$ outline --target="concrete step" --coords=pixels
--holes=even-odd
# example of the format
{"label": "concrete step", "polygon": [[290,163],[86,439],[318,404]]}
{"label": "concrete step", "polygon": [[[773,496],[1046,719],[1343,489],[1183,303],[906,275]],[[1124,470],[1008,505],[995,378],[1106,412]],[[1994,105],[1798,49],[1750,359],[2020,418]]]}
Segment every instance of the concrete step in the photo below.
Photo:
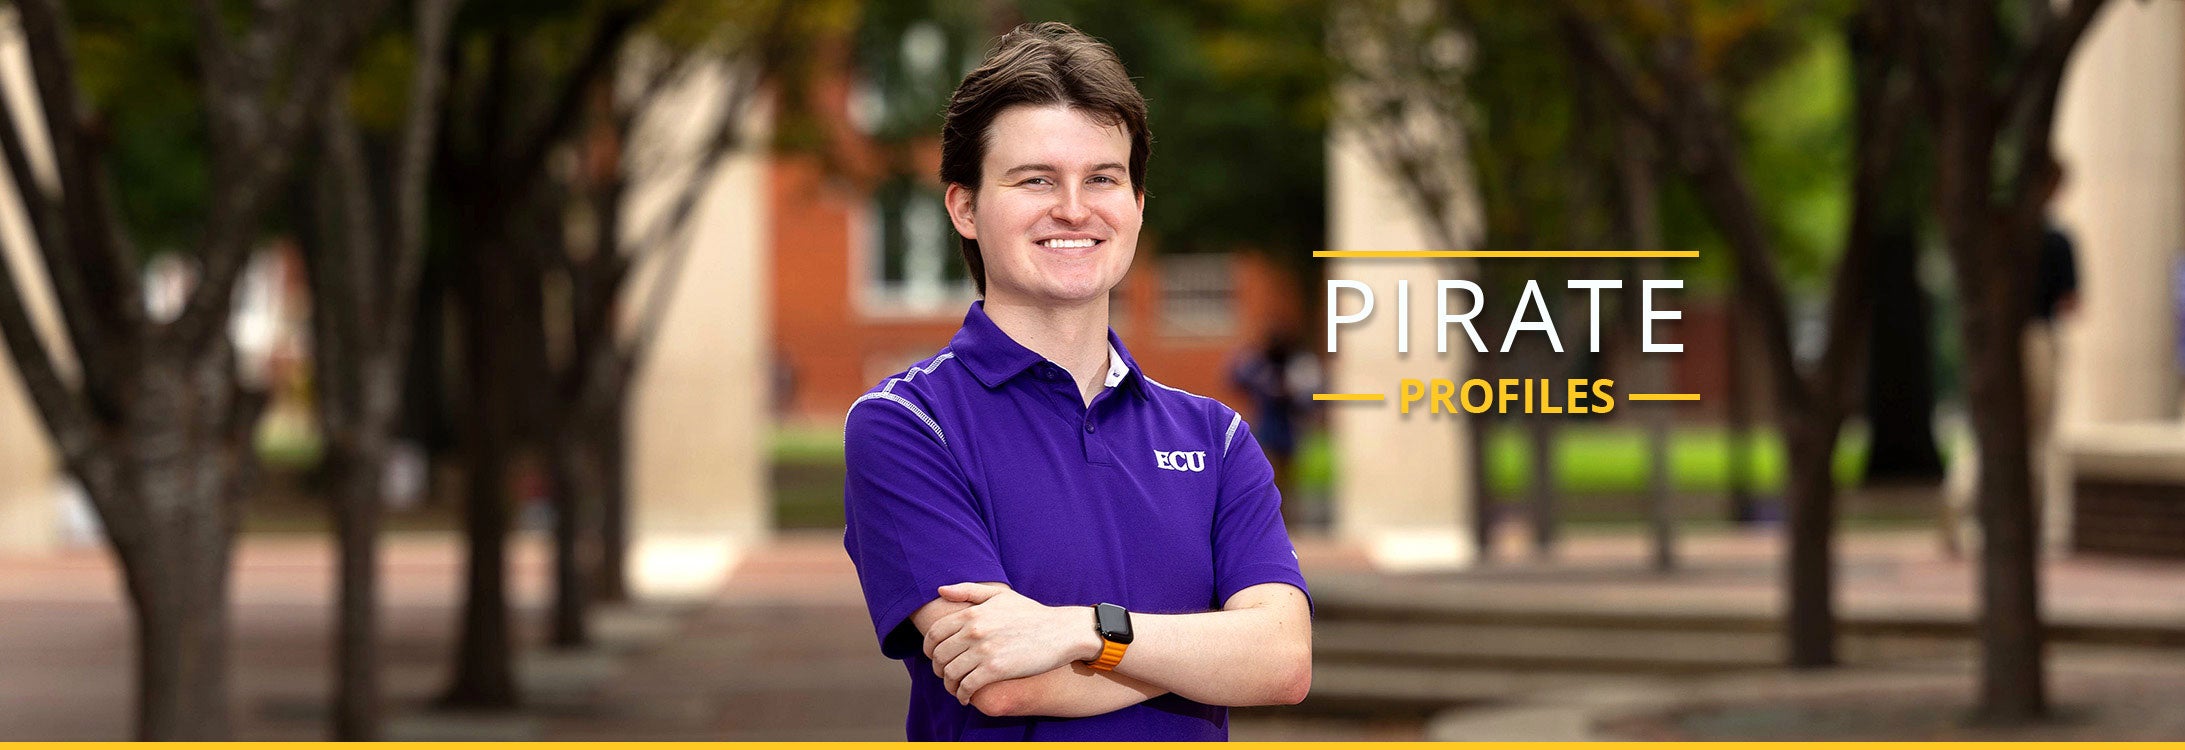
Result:
{"label": "concrete step", "polygon": [[[1604,602],[1558,595],[1485,595],[1479,590],[1381,578],[1356,577],[1314,581],[1315,624],[1357,622],[1580,629],[1622,632],[1673,632],[1736,635],[1779,633],[1782,619],[1774,607],[1703,601],[1630,601]],[[1969,613],[1932,610],[1887,610],[1843,606],[1839,611],[1839,633],[1848,641],[1861,639],[1970,640],[1977,636],[1977,621]],[[2055,643],[2185,649],[2185,621],[2110,616],[2098,617],[2052,617],[2047,625],[2050,640]]]}
{"label": "concrete step", "polygon": [[1316,660],[1312,691],[1304,703],[1294,709],[1315,715],[1367,719],[1412,718],[1421,720],[1453,707],[1488,706],[1511,702],[1535,693],[1606,683],[1642,685],[1648,678],[1534,670],[1465,669],[1417,665],[1352,663]]}
{"label": "concrete step", "polygon": [[1781,639],[1771,633],[1647,629],[1629,630],[1604,627],[1372,621],[1323,619],[1315,624],[1315,663],[1422,666],[1624,674],[1695,674],[1774,666],[1782,653]]}

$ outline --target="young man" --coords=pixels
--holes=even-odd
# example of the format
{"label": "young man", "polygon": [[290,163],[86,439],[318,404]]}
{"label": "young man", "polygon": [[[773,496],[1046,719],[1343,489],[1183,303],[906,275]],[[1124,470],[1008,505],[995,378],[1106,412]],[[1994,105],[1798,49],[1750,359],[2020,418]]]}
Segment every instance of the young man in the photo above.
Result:
{"label": "young man", "polygon": [[1129,268],[1141,225],[1148,138],[1144,101],[1111,49],[1063,24],[1046,23],[1008,33],[953,94],[943,132],[941,177],[968,268],[982,295],[947,348],[879,385],[852,405],[846,421],[846,549],[856,566],[883,654],[906,662],[913,685],[906,730],[910,739],[995,740],[1226,739],[1228,706],[1296,703],[1310,684],[1310,617],[1303,579],[1281,519],[1271,467],[1239,415],[1216,401],[1160,385],[1146,376],[1108,326],[1108,294]]}

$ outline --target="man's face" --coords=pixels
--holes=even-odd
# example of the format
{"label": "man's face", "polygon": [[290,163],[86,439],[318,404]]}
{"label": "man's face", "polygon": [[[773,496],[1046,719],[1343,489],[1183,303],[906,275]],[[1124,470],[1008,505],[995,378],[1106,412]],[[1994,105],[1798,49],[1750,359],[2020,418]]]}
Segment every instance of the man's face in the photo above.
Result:
{"label": "man's face", "polygon": [[950,184],[946,202],[956,230],[979,242],[987,281],[987,299],[1010,303],[1041,304],[1073,303],[1102,298],[1122,279],[1132,261],[1142,220],[1143,200],[1129,182],[1130,139],[1121,125],[1104,125],[1078,110],[1055,105],[1009,107],[989,125],[979,187],[975,192]]}

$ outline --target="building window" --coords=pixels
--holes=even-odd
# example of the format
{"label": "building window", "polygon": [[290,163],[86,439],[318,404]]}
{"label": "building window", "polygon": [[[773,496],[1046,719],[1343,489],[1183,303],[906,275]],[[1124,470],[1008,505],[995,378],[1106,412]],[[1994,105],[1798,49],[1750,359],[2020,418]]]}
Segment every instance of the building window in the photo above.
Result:
{"label": "building window", "polygon": [[905,176],[886,180],[873,190],[868,229],[867,298],[879,312],[920,313],[953,310],[971,297],[974,290],[960,256],[958,238],[944,208],[940,192]]}
{"label": "building window", "polygon": [[1164,255],[1160,264],[1162,334],[1173,337],[1226,337],[1235,335],[1237,327],[1235,282],[1230,255],[1222,254]]}

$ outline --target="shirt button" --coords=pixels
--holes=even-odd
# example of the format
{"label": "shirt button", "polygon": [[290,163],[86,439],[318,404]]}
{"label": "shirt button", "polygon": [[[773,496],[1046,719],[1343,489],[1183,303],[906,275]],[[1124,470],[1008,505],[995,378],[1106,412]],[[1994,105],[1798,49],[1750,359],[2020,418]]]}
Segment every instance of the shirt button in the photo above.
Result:
{"label": "shirt button", "polygon": [[1085,431],[1088,433],[1095,433],[1095,426],[1092,422],[1088,421],[1085,425]]}

